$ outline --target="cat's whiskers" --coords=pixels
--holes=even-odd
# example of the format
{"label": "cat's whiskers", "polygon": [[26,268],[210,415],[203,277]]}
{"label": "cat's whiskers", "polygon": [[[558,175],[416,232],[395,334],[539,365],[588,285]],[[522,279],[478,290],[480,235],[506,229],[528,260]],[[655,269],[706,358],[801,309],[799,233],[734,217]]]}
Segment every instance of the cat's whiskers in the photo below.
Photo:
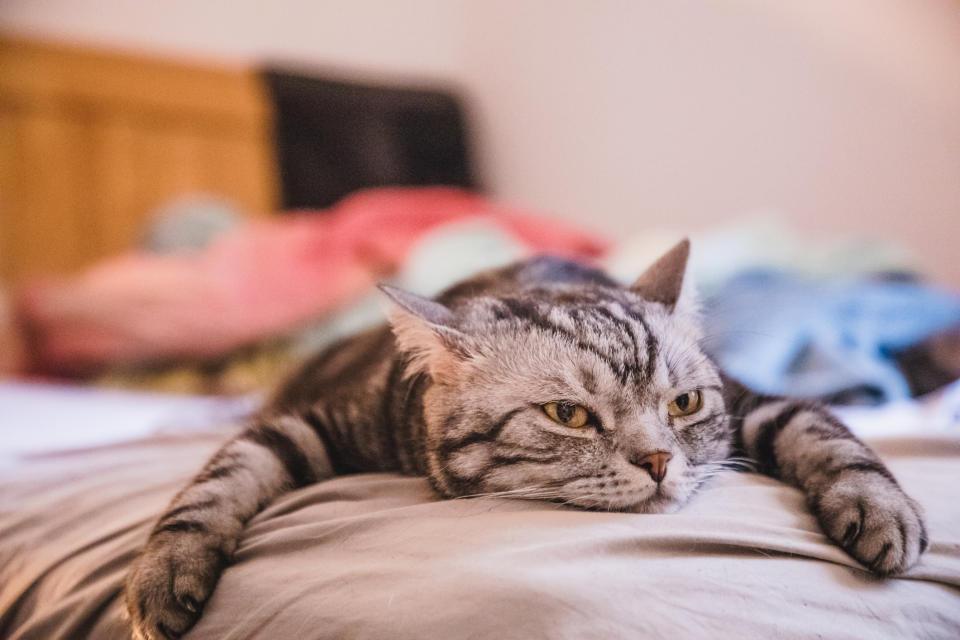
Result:
{"label": "cat's whiskers", "polygon": [[456,497],[455,499],[478,498],[498,498],[529,499],[533,500],[540,499],[552,499],[560,497],[559,493],[553,488],[532,486],[514,489],[471,494]]}
{"label": "cat's whiskers", "polygon": [[611,507],[611,501],[609,497],[601,493],[589,493],[570,497],[559,501],[566,506],[572,506],[589,509],[594,508],[604,508],[608,510],[615,510],[617,507]]}

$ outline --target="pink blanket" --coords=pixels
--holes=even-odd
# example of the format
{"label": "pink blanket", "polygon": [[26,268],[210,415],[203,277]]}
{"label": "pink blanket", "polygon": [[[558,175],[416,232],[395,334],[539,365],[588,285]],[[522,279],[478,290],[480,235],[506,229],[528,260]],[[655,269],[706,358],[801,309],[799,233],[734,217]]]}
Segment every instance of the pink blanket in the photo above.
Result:
{"label": "pink blanket", "polygon": [[327,212],[286,216],[248,225],[239,231],[219,238],[202,252],[188,255],[154,255],[131,253],[103,262],[74,277],[28,283],[19,294],[19,314],[31,339],[31,369],[43,373],[85,373],[104,365],[186,357],[210,357],[265,337],[291,330],[356,298],[382,277],[396,270],[418,238],[437,225],[470,218],[495,222],[534,252],[547,252],[577,258],[597,257],[607,248],[599,238],[457,189],[433,187],[375,189],[351,195]]}

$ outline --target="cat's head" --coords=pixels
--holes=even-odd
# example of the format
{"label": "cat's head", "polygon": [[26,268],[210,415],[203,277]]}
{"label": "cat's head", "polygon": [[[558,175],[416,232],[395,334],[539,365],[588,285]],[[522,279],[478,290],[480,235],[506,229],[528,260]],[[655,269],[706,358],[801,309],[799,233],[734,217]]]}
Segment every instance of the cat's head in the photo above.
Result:
{"label": "cat's head", "polygon": [[398,305],[391,319],[399,348],[410,360],[409,371],[429,374],[433,381],[423,400],[427,426],[426,453],[431,481],[446,496],[500,493],[517,497],[552,499],[587,508],[660,512],[683,504],[716,463],[729,453],[730,438],[718,371],[698,345],[701,334],[694,300],[683,287],[689,245],[685,240],[657,261],[629,288],[587,284],[547,284],[502,295],[478,295],[449,308],[435,301],[390,288],[385,289]]}

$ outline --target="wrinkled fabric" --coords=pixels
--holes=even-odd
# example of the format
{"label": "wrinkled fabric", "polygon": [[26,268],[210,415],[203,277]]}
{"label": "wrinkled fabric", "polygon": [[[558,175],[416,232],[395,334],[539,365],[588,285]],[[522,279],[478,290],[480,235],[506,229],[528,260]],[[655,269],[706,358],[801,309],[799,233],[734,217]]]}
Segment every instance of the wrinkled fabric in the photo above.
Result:
{"label": "wrinkled fabric", "polygon": [[[757,474],[721,473],[680,512],[662,515],[586,512],[548,503],[491,499],[437,500],[425,479],[377,473],[340,477],[284,495],[250,522],[232,565],[224,573],[199,622],[185,639],[258,640],[474,638],[814,638],[956,638],[960,627],[960,512],[955,493],[960,470],[960,437],[874,441],[898,479],[927,511],[931,547],[918,566],[900,579],[876,580],[822,535],[798,491]],[[122,617],[121,588],[125,570],[166,503],[230,433],[222,432],[154,439],[36,459],[0,475],[0,637],[11,640],[116,640],[129,638]]]}
{"label": "wrinkled fabric", "polygon": [[960,323],[960,296],[919,283],[862,279],[819,281],[768,271],[752,271],[732,279],[705,303],[706,332],[705,347],[726,371],[757,391],[790,395],[827,397],[840,402],[875,403],[910,398],[910,385],[895,361],[895,353],[942,329]]}
{"label": "wrinkled fabric", "polygon": [[20,293],[18,314],[31,340],[32,365],[36,371],[51,373],[82,373],[106,364],[135,363],[178,358],[209,358],[255,341],[285,333],[355,300],[383,277],[396,272],[409,251],[428,230],[456,220],[484,220],[499,226],[529,250],[583,259],[599,256],[607,245],[595,236],[452,187],[374,189],[349,196],[323,215],[286,216],[253,223],[233,233],[219,236],[200,252],[184,255],[127,254],[101,263],[76,276],[30,283]]}

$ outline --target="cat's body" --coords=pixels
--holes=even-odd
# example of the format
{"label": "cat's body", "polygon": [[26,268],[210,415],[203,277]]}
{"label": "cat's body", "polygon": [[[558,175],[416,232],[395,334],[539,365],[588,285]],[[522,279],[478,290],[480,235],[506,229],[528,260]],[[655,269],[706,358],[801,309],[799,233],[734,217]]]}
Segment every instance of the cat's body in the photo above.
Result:
{"label": "cat's body", "polygon": [[176,638],[194,623],[241,536],[245,522],[280,493],[341,473],[356,471],[396,471],[427,476],[438,493],[446,497],[486,494],[559,500],[578,507],[641,512],[668,511],[682,506],[698,486],[734,454],[754,459],[762,471],[800,487],[828,536],[880,575],[901,571],[913,564],[927,544],[921,512],[876,456],[823,408],[812,402],[755,395],[723,375],[700,349],[700,320],[681,289],[689,245],[682,243],[650,268],[631,289],[622,288],[601,272],[556,259],[534,259],[460,283],[432,301],[389,288],[387,292],[398,305],[390,327],[380,328],[339,342],[301,367],[243,433],[226,445],[176,498],[161,518],[127,580],[127,604],[136,633],[145,639]]}

